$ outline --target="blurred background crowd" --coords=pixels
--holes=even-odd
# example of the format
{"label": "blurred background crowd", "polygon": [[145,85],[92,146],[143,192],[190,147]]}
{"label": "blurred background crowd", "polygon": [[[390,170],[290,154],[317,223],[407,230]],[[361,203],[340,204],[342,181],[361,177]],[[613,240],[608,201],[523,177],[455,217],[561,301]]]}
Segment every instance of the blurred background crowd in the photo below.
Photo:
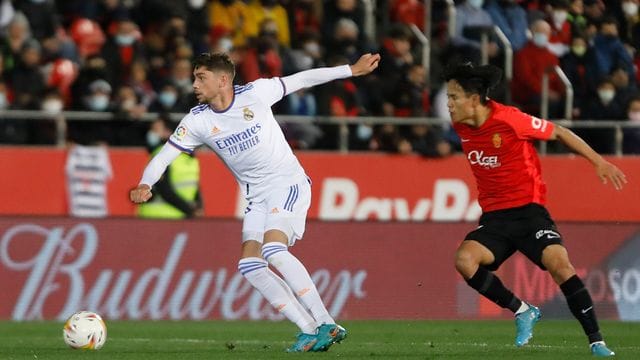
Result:
{"label": "blurred background crowd", "polygon": [[[462,61],[481,62],[484,55],[490,63],[504,68],[505,48],[491,30],[483,53],[479,34],[496,26],[506,35],[514,51],[513,81],[497,89],[491,97],[513,104],[537,116],[540,111],[542,75],[549,66],[560,66],[572,84],[576,96],[571,114],[574,120],[614,120],[640,123],[640,93],[638,89],[640,54],[640,31],[639,0],[463,0],[454,2],[455,16],[450,2],[409,0],[101,0],[0,0],[0,110],[37,110],[54,115],[64,111],[103,112],[114,114],[112,121],[66,121],[67,140],[79,144],[105,143],[111,146],[149,146],[149,121],[138,121],[147,114],[185,113],[196,103],[192,93],[191,59],[200,52],[227,51],[236,63],[238,85],[263,77],[283,76],[315,67],[353,63],[363,53],[378,52],[383,56],[378,70],[367,77],[341,80],[292,94],[275,106],[275,114],[317,116],[428,117],[448,119],[442,71],[447,64]],[[350,124],[349,149],[420,154],[437,158],[460,150],[458,140],[447,126],[410,125],[398,126],[392,121],[385,124]],[[38,122],[0,117],[0,144],[55,144],[57,128],[50,122]],[[336,149],[339,136],[338,127],[308,122],[282,125],[294,149]],[[550,119],[564,118],[565,87],[555,73],[550,74],[548,97]],[[584,129],[579,132],[598,152],[613,153],[613,129]],[[624,153],[640,153],[640,128],[629,128],[624,131]],[[424,67],[422,44],[413,29],[428,33],[430,41],[428,68]],[[425,30],[425,17],[430,20]]]}

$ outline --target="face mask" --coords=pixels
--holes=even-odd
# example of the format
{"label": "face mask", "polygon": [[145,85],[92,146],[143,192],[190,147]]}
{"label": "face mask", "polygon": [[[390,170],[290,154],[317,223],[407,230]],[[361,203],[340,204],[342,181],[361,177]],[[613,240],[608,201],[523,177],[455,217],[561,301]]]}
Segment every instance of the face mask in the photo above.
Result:
{"label": "face mask", "polygon": [[562,25],[566,20],[568,15],[567,11],[561,10],[563,11],[553,11],[552,17],[554,22],[557,26],[560,25]]}
{"label": "face mask", "polygon": [[471,6],[477,9],[479,9],[483,6],[484,0],[467,0],[467,3]]}
{"label": "face mask", "polygon": [[373,130],[371,126],[361,124],[357,126],[356,133],[358,139],[362,140],[366,140],[370,139],[373,133]]}
{"label": "face mask", "polygon": [[149,147],[153,148],[159,145],[161,141],[161,137],[159,135],[152,131],[148,131],[146,135],[146,140]]}
{"label": "face mask", "polygon": [[547,46],[549,38],[548,37],[545,33],[534,33],[533,36],[532,40],[534,44],[538,47],[543,48]]}
{"label": "face mask", "polygon": [[204,0],[189,0],[189,6],[193,9],[199,9],[203,7],[206,1]]}
{"label": "face mask", "polygon": [[122,102],[121,107],[124,110],[131,110],[136,105],[136,101],[132,99],[127,99]]}
{"label": "face mask", "polygon": [[0,93],[0,109],[5,109],[7,108],[9,104],[5,93]]}
{"label": "face mask", "polygon": [[91,97],[90,97],[88,101],[88,105],[91,110],[94,111],[103,111],[107,109],[109,103],[109,99],[107,96],[103,95],[95,95]]}
{"label": "face mask", "polygon": [[115,40],[118,45],[124,46],[128,46],[134,43],[135,41],[135,37],[130,35],[124,35],[120,34],[115,36]]}
{"label": "face mask", "polygon": [[605,90],[598,90],[598,95],[603,104],[608,104],[612,101],[615,96],[615,92],[616,91],[607,89]]}
{"label": "face mask", "polygon": [[640,122],[640,111],[632,111],[628,113],[629,120],[633,122]]}
{"label": "face mask", "polygon": [[320,53],[320,47],[318,43],[312,42],[308,42],[310,43],[305,43],[303,47],[304,51],[313,56],[318,56]]}
{"label": "face mask", "polygon": [[622,4],[622,8],[625,14],[630,17],[635,16],[638,12],[638,4],[631,2],[623,2]]}
{"label": "face mask", "polygon": [[63,105],[62,101],[53,99],[49,100],[47,100],[43,102],[42,106],[42,110],[48,113],[52,114],[56,114],[61,112],[64,106]]}
{"label": "face mask", "polygon": [[577,45],[576,46],[572,46],[572,50],[575,55],[581,57],[585,54],[587,50],[585,46]]}
{"label": "face mask", "polygon": [[220,39],[218,44],[220,48],[223,52],[228,52],[233,49],[233,44],[232,40],[227,37],[225,37]]}
{"label": "face mask", "polygon": [[169,108],[173,106],[177,100],[177,96],[175,92],[168,91],[164,91],[159,94],[158,100],[165,108]]}

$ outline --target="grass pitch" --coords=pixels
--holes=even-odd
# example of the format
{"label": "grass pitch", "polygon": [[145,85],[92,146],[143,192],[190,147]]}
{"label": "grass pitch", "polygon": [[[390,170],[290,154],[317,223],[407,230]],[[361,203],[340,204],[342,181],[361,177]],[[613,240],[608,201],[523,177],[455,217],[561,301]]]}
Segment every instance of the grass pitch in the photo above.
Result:
{"label": "grass pitch", "polygon": [[[317,358],[374,359],[477,359],[481,358],[554,359],[570,360],[590,358],[586,340],[577,321],[543,320],[536,326],[534,339],[524,349],[513,346],[514,324],[510,321],[358,321],[342,323],[350,333],[343,343],[334,345],[327,353],[286,354],[284,350],[293,342],[296,328],[287,322],[159,321],[107,321],[108,337],[105,347],[98,351],[71,350],[62,341],[62,322],[0,322],[0,359],[169,359],[173,360],[192,359],[280,359],[306,357]],[[640,323],[630,323],[603,321],[601,327],[608,344],[620,359],[640,359]]]}

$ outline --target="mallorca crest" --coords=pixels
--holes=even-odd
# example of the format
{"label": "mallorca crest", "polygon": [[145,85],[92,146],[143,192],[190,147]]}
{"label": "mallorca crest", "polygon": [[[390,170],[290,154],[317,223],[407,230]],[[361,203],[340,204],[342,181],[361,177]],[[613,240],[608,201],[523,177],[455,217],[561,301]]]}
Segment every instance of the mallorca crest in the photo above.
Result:
{"label": "mallorca crest", "polygon": [[502,144],[502,139],[499,133],[495,133],[492,138],[492,142],[495,148],[500,148]]}
{"label": "mallorca crest", "polygon": [[249,108],[245,107],[244,109],[243,107],[243,112],[244,118],[246,121],[250,121],[253,120],[254,116],[254,113]]}

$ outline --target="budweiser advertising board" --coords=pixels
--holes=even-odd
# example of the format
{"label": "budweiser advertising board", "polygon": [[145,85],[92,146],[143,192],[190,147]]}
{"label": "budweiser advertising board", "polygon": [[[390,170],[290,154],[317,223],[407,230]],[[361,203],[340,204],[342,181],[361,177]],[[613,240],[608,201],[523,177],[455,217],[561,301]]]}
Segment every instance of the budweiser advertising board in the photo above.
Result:
{"label": "budweiser advertising board", "polygon": [[[238,220],[215,220],[155,221],[131,219],[86,220],[57,217],[3,217],[0,221],[0,318],[18,320],[63,319],[78,309],[90,308],[111,319],[282,319],[244,279],[237,271],[241,226]],[[344,222],[310,221],[304,238],[292,248],[292,252],[304,261],[331,313],[339,319],[408,319],[505,318],[511,315],[480,297],[464,283],[454,270],[453,261],[455,248],[467,232],[474,228],[473,224],[462,222]],[[590,290],[600,318],[640,320],[640,226],[636,223],[560,223],[559,227],[577,270]],[[550,277],[521,256],[516,255],[504,264],[498,273],[509,287],[526,300],[541,306],[546,317],[570,317],[564,299]]]}
{"label": "budweiser advertising board", "polygon": [[[313,181],[313,200],[309,215],[311,219],[332,220],[423,221],[476,221],[480,214],[475,187],[467,159],[460,155],[444,159],[427,159],[416,156],[399,156],[376,154],[299,153],[298,157]],[[623,191],[615,191],[611,185],[603,186],[591,165],[584,159],[571,156],[548,156],[541,159],[544,178],[548,186],[548,207],[557,221],[607,221],[640,222],[640,207],[634,199],[640,199],[640,186],[634,183],[640,176],[640,157],[609,158],[624,170],[631,182]],[[47,148],[1,148],[0,161],[6,170],[0,178],[0,215],[67,215],[69,211],[65,167],[67,151]],[[242,216],[245,204],[237,185],[225,167],[211,152],[198,152],[202,170],[201,185],[207,217],[229,218]],[[107,182],[107,200],[109,215],[128,216],[135,214],[135,208],[128,200],[127,191],[138,182],[149,155],[144,150],[118,149],[109,151],[112,173]]]}

